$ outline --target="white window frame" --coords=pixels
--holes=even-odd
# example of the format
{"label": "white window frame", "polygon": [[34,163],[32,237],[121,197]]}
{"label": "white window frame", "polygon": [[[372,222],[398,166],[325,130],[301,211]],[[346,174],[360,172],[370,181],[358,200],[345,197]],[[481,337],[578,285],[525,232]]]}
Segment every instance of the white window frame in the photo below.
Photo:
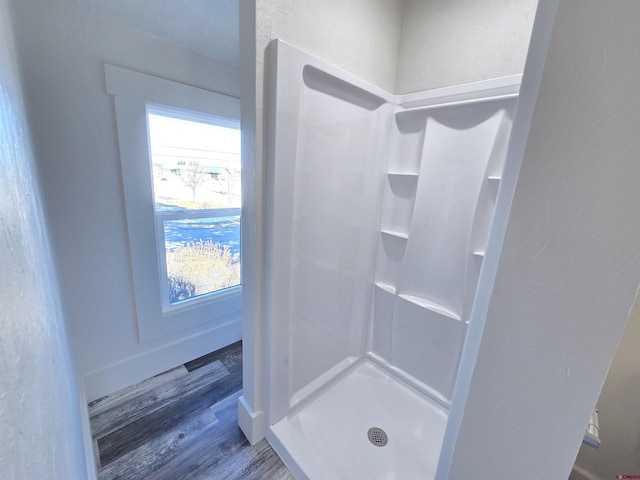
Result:
{"label": "white window frame", "polygon": [[[239,126],[240,102],[237,98],[108,64],[104,64],[107,92],[114,97],[128,232],[139,342],[144,342],[199,325],[209,321],[214,329],[228,322],[237,321],[242,309],[241,286],[236,286],[173,304],[169,303],[166,268],[164,233],[164,221],[172,219],[172,214],[156,214],[148,131],[147,112],[166,113],[177,117],[197,120],[198,113],[205,118],[216,117],[222,126]],[[240,214],[240,209],[210,209],[185,214],[206,217]]]}
{"label": "white window frame", "polygon": [[[218,297],[236,294],[242,285],[233,286],[226,289],[211,292],[174,303],[170,302],[166,256],[165,235],[164,222],[175,220],[237,216],[241,218],[241,207],[236,208],[197,209],[174,212],[162,212],[154,211],[155,216],[157,251],[159,267],[159,276],[163,315],[181,309],[196,307],[198,304],[212,301],[214,296]],[[201,112],[188,112],[183,109],[177,110],[173,107],[146,102],[147,119],[149,114],[161,115],[185,120],[211,124],[217,126],[240,129],[240,121],[218,116],[206,115]],[[152,189],[154,187],[152,179]]]}

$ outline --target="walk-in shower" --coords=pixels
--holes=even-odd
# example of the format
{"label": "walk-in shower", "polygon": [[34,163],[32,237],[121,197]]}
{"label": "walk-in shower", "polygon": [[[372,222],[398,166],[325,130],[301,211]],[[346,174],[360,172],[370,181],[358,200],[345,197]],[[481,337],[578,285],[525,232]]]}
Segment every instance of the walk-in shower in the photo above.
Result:
{"label": "walk-in shower", "polygon": [[398,96],[389,93],[280,41],[270,48],[267,214],[268,416],[270,441],[298,478],[393,479],[431,478],[435,474],[468,322],[491,225],[517,97],[519,76]]}

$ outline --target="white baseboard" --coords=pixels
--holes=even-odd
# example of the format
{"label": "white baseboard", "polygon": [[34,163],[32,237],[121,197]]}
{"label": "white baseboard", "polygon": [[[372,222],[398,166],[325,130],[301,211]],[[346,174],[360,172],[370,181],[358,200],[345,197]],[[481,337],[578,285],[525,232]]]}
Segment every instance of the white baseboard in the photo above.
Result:
{"label": "white baseboard", "polygon": [[238,403],[238,424],[247,439],[251,445],[254,445],[265,437],[266,433],[266,417],[264,411],[254,412],[245,401],[244,396],[240,396]]}
{"label": "white baseboard", "polygon": [[92,435],[88,411],[85,389],[81,381],[78,381],[77,389],[78,393],[78,404],[82,427],[82,433],[85,457],[86,471],[87,475],[86,480],[98,480],[97,467],[95,459],[94,442]]}
{"label": "white baseboard", "polygon": [[86,394],[86,400],[90,402],[151,377],[235,342],[242,339],[242,328],[241,315],[237,315],[227,321],[211,328],[171,342],[149,351],[129,357],[107,366],[85,374],[84,379]]}

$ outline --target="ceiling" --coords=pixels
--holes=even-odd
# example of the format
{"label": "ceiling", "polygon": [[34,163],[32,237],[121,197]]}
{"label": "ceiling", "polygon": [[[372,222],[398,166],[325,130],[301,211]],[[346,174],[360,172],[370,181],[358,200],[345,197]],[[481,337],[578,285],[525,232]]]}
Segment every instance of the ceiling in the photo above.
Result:
{"label": "ceiling", "polygon": [[239,65],[239,23],[238,0],[65,0],[68,4],[122,23],[133,29],[157,36],[227,64]]}

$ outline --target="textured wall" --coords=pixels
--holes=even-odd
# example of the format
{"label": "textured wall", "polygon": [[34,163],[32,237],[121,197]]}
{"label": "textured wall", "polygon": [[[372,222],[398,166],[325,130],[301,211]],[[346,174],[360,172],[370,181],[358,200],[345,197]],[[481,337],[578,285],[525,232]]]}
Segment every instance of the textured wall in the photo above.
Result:
{"label": "textured wall", "polygon": [[186,2],[178,2],[171,0],[61,0],[66,4],[125,24],[133,28],[173,42],[185,48],[202,54],[226,64],[238,65],[239,51],[238,24],[238,0],[190,0]]}
{"label": "textured wall", "polygon": [[[465,346],[443,451],[449,453],[454,439],[449,428],[463,416],[447,472],[442,462],[438,478],[504,478],[559,479],[568,477],[640,285],[640,188],[640,165],[638,161],[640,117],[637,86],[640,81],[640,57],[636,54],[640,36],[636,20],[640,14],[640,3],[632,1],[603,3],[599,0],[542,2],[539,10],[515,118],[507,165],[522,162],[509,219],[505,229],[503,195],[505,183],[500,187],[494,232],[482,267],[481,285],[491,270],[496,270],[495,282],[479,290]],[[522,128],[532,101],[536,101],[529,128]]]}
{"label": "textured wall", "polygon": [[69,2],[60,0],[30,0],[12,2],[16,41],[39,169],[43,177],[42,188],[47,214],[50,219],[53,248],[60,277],[64,305],[69,317],[71,339],[79,368],[87,380],[87,393],[90,400],[154,375],[219,347],[215,331],[207,323],[141,344],[138,340],[129,258],[129,252],[113,99],[105,90],[104,62],[200,87],[238,96],[238,68],[223,64],[159,38],[130,28],[116,21],[70,6]]}
{"label": "textured wall", "polygon": [[34,164],[18,78],[6,0],[0,0],[0,121],[0,306],[0,433],[0,477],[8,479],[80,479],[86,476],[77,391],[67,343],[64,322],[58,299],[58,293],[39,196]]}
{"label": "textured wall", "polygon": [[258,53],[258,61],[263,60],[264,48],[271,39],[279,38],[287,42],[388,91],[393,92],[397,51],[400,37],[401,17],[400,0],[324,0],[320,2],[315,0],[257,0],[256,20]]}
{"label": "textured wall", "polygon": [[583,444],[576,460],[576,466],[597,478],[604,480],[626,474],[638,474],[640,470],[640,461],[638,457],[640,450],[640,410],[638,406],[640,399],[640,391],[638,387],[640,380],[640,353],[638,347],[640,343],[640,296],[636,302],[598,401],[601,445],[597,450]]}
{"label": "textured wall", "polygon": [[522,73],[527,52],[533,21],[538,0],[407,0],[404,6],[402,24],[402,34],[398,54],[398,63],[394,92],[399,94]]}

